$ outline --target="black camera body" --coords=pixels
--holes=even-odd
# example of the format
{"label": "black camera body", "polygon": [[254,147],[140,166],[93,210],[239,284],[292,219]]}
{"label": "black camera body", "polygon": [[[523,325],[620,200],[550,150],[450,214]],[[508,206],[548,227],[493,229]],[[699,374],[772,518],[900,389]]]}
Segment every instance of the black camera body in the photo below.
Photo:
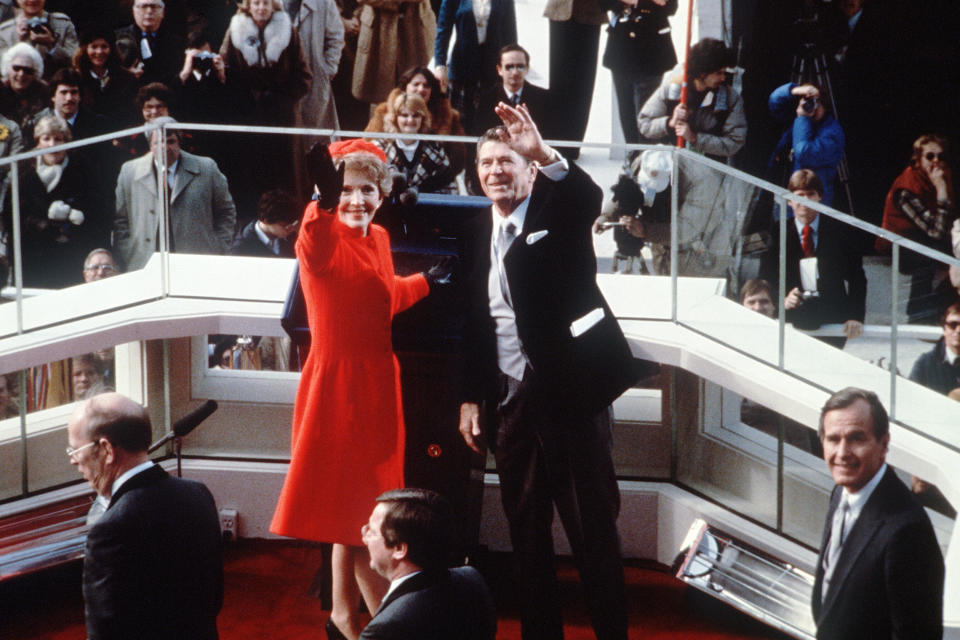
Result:
{"label": "black camera body", "polygon": [[34,33],[42,33],[45,31],[49,31],[48,20],[46,17],[31,17],[26,22],[27,28]]}
{"label": "black camera body", "polygon": [[806,98],[800,101],[801,108],[805,113],[812,116],[816,111],[818,107],[819,103],[817,97],[810,97]]}
{"label": "black camera body", "polygon": [[210,72],[213,68],[214,59],[216,54],[205,51],[199,51],[193,55],[193,68],[199,73],[205,75]]}

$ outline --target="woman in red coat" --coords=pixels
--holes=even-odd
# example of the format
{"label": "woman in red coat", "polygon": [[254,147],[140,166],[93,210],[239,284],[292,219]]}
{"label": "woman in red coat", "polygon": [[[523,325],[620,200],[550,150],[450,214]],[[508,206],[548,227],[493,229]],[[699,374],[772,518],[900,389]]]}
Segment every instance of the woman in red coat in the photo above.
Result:
{"label": "woman in red coat", "polygon": [[[369,611],[375,612],[389,584],[372,570],[360,533],[378,494],[404,485],[404,438],[399,369],[391,344],[391,317],[427,295],[429,286],[425,275],[395,276],[387,232],[370,222],[391,188],[383,151],[368,141],[352,140],[331,144],[328,151],[343,171],[342,185],[334,213],[312,202],[305,211],[296,247],[311,333],[311,348],[303,368],[294,410],[291,463],[271,527],[273,533],[303,539],[334,543],[332,561],[333,605],[326,632],[330,638],[357,638],[360,632],[359,603],[362,595]],[[329,184],[339,181],[328,157],[321,157]],[[336,198],[321,193],[321,201],[336,203]]]}

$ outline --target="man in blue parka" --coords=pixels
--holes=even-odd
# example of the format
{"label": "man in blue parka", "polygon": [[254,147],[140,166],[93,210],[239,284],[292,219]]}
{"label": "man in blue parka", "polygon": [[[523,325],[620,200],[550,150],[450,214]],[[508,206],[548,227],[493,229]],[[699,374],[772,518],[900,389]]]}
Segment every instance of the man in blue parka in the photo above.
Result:
{"label": "man in blue parka", "polygon": [[769,109],[773,117],[779,121],[786,123],[793,117],[793,125],[786,129],[774,152],[774,157],[792,155],[792,171],[811,169],[816,173],[823,185],[824,190],[822,203],[832,206],[837,168],[844,152],[845,139],[842,127],[835,117],[828,112],[820,94],[819,88],[812,84],[787,83],[774,90],[769,97]]}

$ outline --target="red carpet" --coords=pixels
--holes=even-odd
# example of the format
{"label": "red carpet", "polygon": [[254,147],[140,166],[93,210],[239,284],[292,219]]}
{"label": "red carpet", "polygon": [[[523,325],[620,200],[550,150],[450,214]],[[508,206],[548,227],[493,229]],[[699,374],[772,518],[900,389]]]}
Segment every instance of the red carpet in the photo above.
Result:
{"label": "red carpet", "polygon": [[[226,640],[294,639],[301,640],[324,640],[322,629],[327,614],[307,591],[321,560],[320,548],[292,542],[259,540],[238,542],[228,546],[225,553],[226,590],[224,608],[219,618],[220,637]],[[780,640],[786,637],[694,591],[659,569],[649,566],[627,568],[628,601],[630,605],[631,640],[714,640],[742,638]],[[77,563],[0,583],[0,639],[84,640],[83,607],[80,592],[81,566]],[[509,556],[491,553],[484,569],[496,597],[499,614],[498,640],[520,640],[516,603],[512,591],[514,580]],[[564,608],[567,640],[593,639],[583,606],[575,571],[568,561],[560,560],[561,594]]]}

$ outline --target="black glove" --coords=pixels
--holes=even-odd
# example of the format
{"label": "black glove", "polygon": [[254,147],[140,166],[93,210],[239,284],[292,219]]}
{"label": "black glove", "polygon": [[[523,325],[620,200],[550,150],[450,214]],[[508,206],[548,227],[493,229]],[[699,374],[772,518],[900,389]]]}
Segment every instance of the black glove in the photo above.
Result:
{"label": "black glove", "polygon": [[329,210],[335,208],[339,201],[343,183],[344,167],[343,163],[338,169],[334,164],[325,142],[317,142],[311,147],[306,156],[308,172],[311,180],[316,187],[319,193],[318,203],[321,208]]}
{"label": "black glove", "polygon": [[450,283],[455,260],[453,256],[442,256],[437,261],[424,275],[427,280],[431,290],[435,289],[437,286],[446,285]]}

